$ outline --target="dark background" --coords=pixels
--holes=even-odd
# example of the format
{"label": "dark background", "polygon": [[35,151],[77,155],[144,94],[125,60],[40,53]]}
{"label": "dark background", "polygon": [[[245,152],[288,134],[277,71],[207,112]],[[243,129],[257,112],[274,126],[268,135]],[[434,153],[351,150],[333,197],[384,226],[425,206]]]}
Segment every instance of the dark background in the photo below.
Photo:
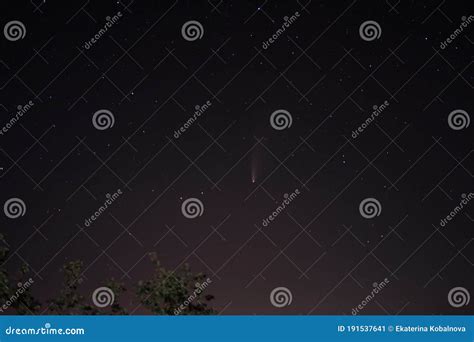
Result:
{"label": "dark background", "polygon": [[[26,27],[26,38],[12,43],[0,36],[0,114],[2,126],[14,116],[15,108],[31,100],[36,104],[0,140],[1,203],[15,196],[26,202],[26,215],[14,220],[0,216],[1,230],[14,253],[5,266],[12,271],[26,261],[35,276],[33,291],[39,298],[50,298],[60,289],[63,274],[58,271],[65,262],[81,258],[86,266],[82,291],[87,296],[112,276],[132,285],[152,272],[146,254],[154,250],[167,268],[174,269],[187,261],[194,271],[204,271],[213,281],[207,291],[216,296],[213,306],[222,314],[348,314],[370,293],[373,283],[388,278],[391,283],[363,310],[361,314],[472,314],[472,303],[456,310],[446,301],[449,290],[458,285],[473,290],[473,206],[472,202],[443,229],[438,223],[461,201],[461,195],[473,192],[472,126],[455,132],[447,124],[448,113],[459,108],[473,114],[472,24],[443,51],[439,46],[472,12],[472,1],[215,1],[9,1],[0,2],[1,27],[11,20],[20,20]],[[100,207],[106,195],[120,188],[124,193],[91,227],[84,227],[84,220]],[[280,204],[284,194],[297,190],[302,193],[268,228],[261,223]],[[181,214],[181,202],[192,196],[204,203],[204,215],[191,221]],[[370,114],[372,107],[387,100],[391,105],[355,140],[350,135]],[[279,108],[290,111],[294,123],[287,130],[277,131],[269,125],[270,114]],[[290,288],[294,301],[285,308],[274,308],[269,301],[270,291],[279,286]],[[380,216],[370,220],[362,218],[358,204],[366,197],[378,198],[383,208]],[[203,38],[190,43],[181,37],[181,26],[189,20],[197,20],[204,26]],[[101,108],[114,113],[115,126],[103,132],[92,127],[92,115]],[[381,38],[367,43],[359,35],[359,26],[366,20],[376,20],[382,28]],[[191,117],[195,106],[210,101],[213,105],[177,140],[172,134]],[[124,16],[87,51],[83,46],[105,25],[105,18],[120,11]],[[267,51],[261,45],[297,10],[301,15]],[[135,314],[147,312],[126,296],[123,305]]]}

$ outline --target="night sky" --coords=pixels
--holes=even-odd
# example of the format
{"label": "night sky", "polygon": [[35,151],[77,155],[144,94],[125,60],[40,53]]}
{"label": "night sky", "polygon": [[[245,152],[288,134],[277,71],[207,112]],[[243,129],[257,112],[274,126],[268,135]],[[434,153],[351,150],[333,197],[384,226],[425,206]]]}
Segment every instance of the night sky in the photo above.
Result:
{"label": "night sky", "polygon": [[[473,22],[471,1],[274,1],[48,1],[6,1],[0,2],[0,28],[15,20],[25,25],[24,38],[9,40],[3,29],[0,38],[0,125],[5,128],[0,135],[0,204],[17,197],[25,203],[24,215],[14,219],[1,212],[0,228],[14,254],[4,266],[12,271],[27,262],[35,280],[32,290],[40,299],[51,298],[62,286],[61,266],[67,261],[81,259],[86,267],[81,292],[88,298],[112,276],[130,286],[150,276],[153,268],[145,255],[155,251],[165,267],[172,270],[185,263],[213,279],[206,291],[215,296],[213,307],[221,314],[349,314],[386,277],[390,283],[364,308],[360,314],[473,314],[472,303],[456,308],[449,304],[448,293],[457,286],[473,294],[473,237],[474,203],[467,203],[448,223],[440,223],[473,189],[473,115]],[[269,294],[279,286],[291,291],[292,301],[282,308],[272,305]],[[202,203],[201,215],[190,219],[183,215],[182,202],[193,197]],[[118,188],[123,193],[91,224],[84,223]],[[182,26],[189,21],[196,21],[203,27],[198,37],[183,39]],[[368,197],[379,203],[375,215],[362,215],[359,204]],[[376,36],[362,38],[359,29],[364,22],[375,21]],[[92,121],[95,112],[113,119],[105,129],[97,129]],[[148,312],[125,295],[121,303],[136,315]],[[269,120],[275,111],[289,120],[283,129],[275,129]],[[295,190],[299,192],[269,224],[263,223]],[[90,46],[85,46],[115,14],[117,21]],[[13,125],[5,126],[28,101],[35,103]],[[174,133],[195,117],[192,123],[176,138]],[[370,123],[354,138],[356,130],[370,117]],[[456,38],[442,48],[440,44],[454,33]],[[448,119],[461,119],[461,128]],[[195,115],[197,105],[203,113]],[[381,113],[373,115],[375,105]]]}

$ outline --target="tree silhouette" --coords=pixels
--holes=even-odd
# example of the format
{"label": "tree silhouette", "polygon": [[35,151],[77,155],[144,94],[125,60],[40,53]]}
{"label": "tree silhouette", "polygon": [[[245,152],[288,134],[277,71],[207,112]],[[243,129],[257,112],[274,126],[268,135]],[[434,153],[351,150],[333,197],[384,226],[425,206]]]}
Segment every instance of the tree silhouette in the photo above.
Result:
{"label": "tree silhouette", "polygon": [[5,246],[6,242],[2,233],[0,235],[0,243],[4,245],[0,247],[0,312],[2,313],[11,308],[18,314],[26,315],[27,314],[33,314],[39,311],[40,307],[40,302],[32,295],[30,286],[25,287],[24,284],[30,284],[29,270],[27,265],[23,265],[16,274],[9,279],[9,276],[4,266],[9,257],[9,248]]}
{"label": "tree silhouette", "polygon": [[[132,313],[120,304],[120,298],[127,289],[124,284],[111,278],[105,285],[114,293],[114,301],[107,307],[99,308],[94,305],[90,295],[84,296],[81,287],[83,283],[83,262],[79,260],[71,261],[63,265],[61,272],[65,274],[61,290],[54,298],[47,300],[43,303],[33,296],[31,290],[34,286],[34,281],[29,277],[30,272],[27,266],[23,265],[16,275],[10,277],[5,267],[9,257],[10,251],[2,234],[0,236],[0,267],[0,312],[5,313],[25,315],[40,313],[62,315],[96,315],[100,314],[115,315],[122,315]],[[187,263],[175,271],[168,270],[161,265],[155,253],[150,253],[149,258],[155,268],[151,278],[139,281],[130,292],[135,299],[152,314],[165,315],[207,315],[215,313],[208,303],[215,297],[204,293],[206,288],[212,281],[201,273],[193,274]],[[29,280],[33,285],[27,287],[23,285]]]}
{"label": "tree silhouette", "polygon": [[[199,290],[206,281],[206,277],[203,273],[193,274],[189,269],[189,265],[185,264],[183,268],[178,272],[170,271],[161,266],[156,254],[151,253],[150,258],[155,267],[155,272],[152,278],[148,280],[139,282],[137,291],[140,302],[152,312],[156,314],[165,315],[179,314],[190,315],[202,315],[215,313],[213,309],[209,308],[207,303],[214,298],[212,295],[205,295]],[[188,300],[193,296],[197,297],[192,300]]]}

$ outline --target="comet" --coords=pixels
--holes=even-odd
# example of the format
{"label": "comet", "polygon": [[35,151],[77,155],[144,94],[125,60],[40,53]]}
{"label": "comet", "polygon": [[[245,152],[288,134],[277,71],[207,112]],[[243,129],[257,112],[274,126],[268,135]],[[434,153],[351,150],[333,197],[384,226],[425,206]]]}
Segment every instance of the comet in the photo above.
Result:
{"label": "comet", "polygon": [[259,172],[261,162],[260,159],[260,154],[258,149],[254,149],[252,152],[251,159],[250,171],[251,175],[251,182],[252,184],[256,183]]}

